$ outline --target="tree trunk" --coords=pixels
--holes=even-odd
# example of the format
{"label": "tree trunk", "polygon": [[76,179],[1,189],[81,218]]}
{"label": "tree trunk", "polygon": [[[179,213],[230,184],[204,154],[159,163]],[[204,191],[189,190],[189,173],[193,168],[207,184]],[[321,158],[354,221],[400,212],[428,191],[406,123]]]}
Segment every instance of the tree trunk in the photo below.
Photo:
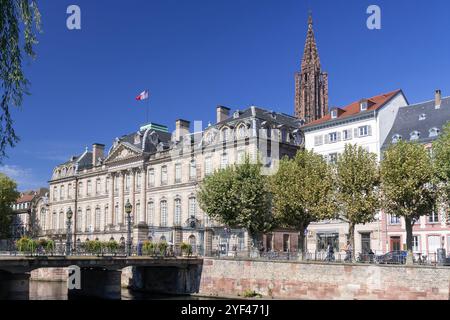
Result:
{"label": "tree trunk", "polygon": [[306,237],[305,236],[305,230],[307,229],[302,226],[300,229],[298,239],[298,256],[299,260],[304,260],[306,257],[306,252],[305,241]]}
{"label": "tree trunk", "polygon": [[355,225],[352,223],[350,223],[349,228],[349,241],[352,247],[351,254],[351,262],[356,262],[355,253],[355,239],[354,235]]}
{"label": "tree trunk", "polygon": [[413,228],[412,219],[408,217],[405,217],[406,240],[406,248],[408,253],[407,255],[406,264],[408,265],[412,265],[413,263],[413,249],[412,251],[413,243]]}

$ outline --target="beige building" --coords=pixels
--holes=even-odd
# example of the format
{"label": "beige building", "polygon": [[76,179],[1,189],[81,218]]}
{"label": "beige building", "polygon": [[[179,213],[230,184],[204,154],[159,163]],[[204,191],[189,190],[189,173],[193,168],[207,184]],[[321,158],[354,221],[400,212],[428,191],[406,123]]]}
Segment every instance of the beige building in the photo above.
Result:
{"label": "beige building", "polygon": [[104,241],[112,239],[123,243],[127,237],[127,225],[124,207],[128,200],[132,205],[133,244],[149,239],[158,242],[163,240],[176,244],[183,242],[191,243],[200,254],[225,253],[232,249],[246,249],[248,234],[243,230],[229,230],[213,221],[200,210],[196,196],[199,185],[203,178],[218,169],[243,160],[247,154],[254,160],[260,157],[268,173],[276,168],[278,159],[285,155],[292,156],[303,143],[298,120],[291,116],[261,109],[254,106],[231,114],[229,108],[218,106],[217,111],[217,122],[203,130],[201,124],[194,134],[190,132],[190,122],[177,119],[175,132],[169,134],[167,127],[152,123],[140,128],[133,133],[116,138],[107,153],[103,144],[94,144],[92,150],[88,150],[55,168],[50,182],[50,196],[49,207],[41,221],[42,234],[65,243],[66,231],[66,213],[70,207],[73,212],[73,241],[77,243],[97,239]]}

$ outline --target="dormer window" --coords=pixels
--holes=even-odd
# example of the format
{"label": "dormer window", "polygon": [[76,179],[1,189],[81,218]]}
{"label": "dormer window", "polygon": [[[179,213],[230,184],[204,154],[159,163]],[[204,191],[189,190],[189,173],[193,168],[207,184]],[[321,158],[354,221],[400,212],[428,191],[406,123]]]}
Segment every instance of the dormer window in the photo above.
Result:
{"label": "dormer window", "polygon": [[421,114],[419,117],[419,121],[422,121],[426,119],[426,114]]}
{"label": "dormer window", "polygon": [[368,107],[368,101],[364,99],[360,101],[360,111],[366,111]]}
{"label": "dormer window", "polygon": [[141,142],[141,137],[140,133],[139,133],[135,135],[134,138],[134,144],[140,144]]}
{"label": "dormer window", "polygon": [[402,140],[402,136],[398,134],[395,134],[392,138],[392,142],[393,144],[397,143]]}
{"label": "dormer window", "polygon": [[411,132],[410,136],[410,140],[413,141],[418,140],[420,137],[420,132],[418,131],[414,131],[412,132]]}
{"label": "dormer window", "polygon": [[435,137],[439,135],[440,131],[438,128],[434,127],[435,128],[431,128],[429,131],[429,137]]}
{"label": "dormer window", "polygon": [[338,113],[337,109],[333,109],[331,112],[331,117],[332,119],[336,119],[338,117]]}
{"label": "dormer window", "polygon": [[240,111],[235,111],[233,115],[234,120],[235,119],[238,119],[240,116]]}

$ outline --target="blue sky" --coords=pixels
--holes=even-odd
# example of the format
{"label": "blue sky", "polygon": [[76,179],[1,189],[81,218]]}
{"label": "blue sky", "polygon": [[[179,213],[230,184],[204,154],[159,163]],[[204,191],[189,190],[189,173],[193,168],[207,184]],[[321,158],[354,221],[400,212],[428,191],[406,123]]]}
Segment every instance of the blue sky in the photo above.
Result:
{"label": "blue sky", "polygon": [[[176,119],[215,121],[215,106],[220,104],[236,109],[256,105],[292,115],[294,106],[294,74],[299,68],[306,35],[308,8],[313,10],[315,32],[323,69],[329,73],[330,106],[341,106],[362,98],[401,88],[411,103],[432,99],[435,88],[441,88],[445,96],[450,95],[450,41],[448,37],[450,2],[446,0],[369,0],[304,0],[129,0],[125,2],[100,0],[40,1],[43,24],[35,61],[26,61],[26,73],[32,85],[21,109],[13,112],[15,127],[22,141],[15,148],[8,150],[9,158],[5,160],[0,169],[18,181],[20,190],[46,186],[54,166],[83,151],[85,147],[97,142],[110,146],[114,138],[137,130],[145,121],[145,103],[137,103],[133,98],[143,90],[150,89],[150,121],[168,125],[172,131]],[[70,32],[66,27],[66,8],[72,4],[80,5],[82,15],[82,30]],[[372,3],[381,7],[382,30],[368,30],[366,9]]]}

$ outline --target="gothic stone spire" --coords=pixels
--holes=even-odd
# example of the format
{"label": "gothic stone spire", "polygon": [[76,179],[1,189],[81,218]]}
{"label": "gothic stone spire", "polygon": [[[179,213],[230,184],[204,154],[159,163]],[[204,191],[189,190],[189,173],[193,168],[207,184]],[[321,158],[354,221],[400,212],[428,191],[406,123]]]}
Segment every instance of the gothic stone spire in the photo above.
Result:
{"label": "gothic stone spire", "polygon": [[317,46],[314,34],[312,16],[310,13],[308,20],[308,27],[307,34],[303,56],[301,64],[301,71],[296,73],[295,113],[296,117],[305,121],[305,124],[318,119],[324,116],[328,109],[328,74],[322,71]]}

